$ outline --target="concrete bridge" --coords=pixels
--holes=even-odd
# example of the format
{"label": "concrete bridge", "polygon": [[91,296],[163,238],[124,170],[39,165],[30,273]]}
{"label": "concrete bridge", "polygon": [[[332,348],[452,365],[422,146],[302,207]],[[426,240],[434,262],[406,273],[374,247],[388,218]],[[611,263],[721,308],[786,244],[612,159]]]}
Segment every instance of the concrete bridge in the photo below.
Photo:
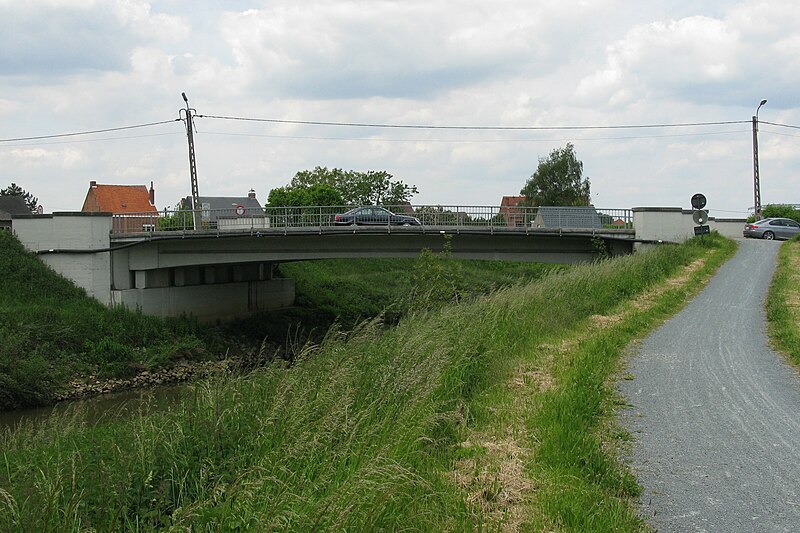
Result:
{"label": "concrete bridge", "polygon": [[[113,215],[106,213],[60,213],[15,217],[12,228],[21,241],[58,272],[72,280],[103,303],[141,309],[144,313],[162,316],[193,315],[202,320],[229,319],[258,311],[290,306],[294,301],[294,280],[274,277],[275,265],[286,261],[363,257],[417,257],[423,248],[440,252],[448,241],[453,258],[490,259],[552,263],[575,263],[591,261],[601,253],[618,255],[632,252],[637,247],[664,241],[682,241],[692,233],[691,214],[678,208],[639,208],[632,210],[592,210],[590,218],[581,218],[588,212],[527,208],[499,217],[498,208],[446,208],[429,206],[415,211],[421,224],[405,226],[380,223],[348,226],[337,225],[332,211],[321,208],[289,209],[260,213],[203,213],[203,227],[197,230],[187,227],[193,218],[185,212],[159,214]],[[724,233],[741,235],[743,220],[731,223],[712,221]]]}

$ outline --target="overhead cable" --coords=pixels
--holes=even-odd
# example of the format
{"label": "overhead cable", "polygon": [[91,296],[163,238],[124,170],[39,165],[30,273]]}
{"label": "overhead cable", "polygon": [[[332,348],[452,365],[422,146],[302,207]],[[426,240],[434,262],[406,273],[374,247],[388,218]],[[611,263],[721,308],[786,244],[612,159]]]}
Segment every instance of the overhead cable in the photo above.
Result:
{"label": "overhead cable", "polygon": [[684,123],[674,123],[627,125],[562,126],[460,126],[438,125],[391,124],[373,123],[309,121],[278,119],[243,117],[197,114],[196,118],[205,118],[236,121],[265,122],[270,123],[304,125],[376,128],[407,129],[454,130],[525,131],[582,130],[635,129],[654,128],[714,126],[738,124],[749,124],[750,120]]}
{"label": "overhead cable", "polygon": [[76,136],[110,132],[117,131],[148,127],[181,121],[180,118],[170,120],[141,124],[102,129],[68,133],[25,137],[0,139],[0,142],[7,142],[24,141],[50,139]]}
{"label": "overhead cable", "polygon": [[774,126],[789,128],[796,129],[800,129],[800,126],[777,123],[770,122],[766,121],[761,121],[760,119],[759,124],[766,124]]}
{"label": "overhead cable", "polygon": [[209,131],[204,131],[204,135],[210,135],[297,140],[351,141],[378,142],[447,143],[465,144],[476,143],[511,143],[567,141],[591,141],[614,140],[642,140],[651,139],[736,134],[748,132],[750,130],[734,130],[728,131],[696,132],[692,133],[653,135],[601,137],[552,138],[492,139],[431,139],[413,138],[409,139],[395,138],[365,137],[330,137],[270,134],[244,133]]}

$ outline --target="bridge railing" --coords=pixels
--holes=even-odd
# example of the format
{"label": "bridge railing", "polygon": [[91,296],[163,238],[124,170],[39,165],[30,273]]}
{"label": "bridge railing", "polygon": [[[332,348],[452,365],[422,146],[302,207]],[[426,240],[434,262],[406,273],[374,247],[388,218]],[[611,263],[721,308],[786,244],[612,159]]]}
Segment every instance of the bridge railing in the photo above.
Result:
{"label": "bridge railing", "polygon": [[[238,206],[227,209],[198,209],[202,226],[197,230],[206,231],[265,230],[272,228],[320,228],[347,225],[354,222],[358,225],[387,226],[409,224],[436,227],[477,228],[550,228],[591,230],[608,229],[633,229],[632,211],[628,209],[609,209],[590,207],[555,207],[428,205],[405,205],[391,206],[318,206],[247,208]],[[112,220],[112,234],[120,234],[148,232],[194,231],[194,210],[165,210],[159,212],[115,214]],[[388,210],[392,216],[377,213],[354,219],[343,215],[360,207]]]}

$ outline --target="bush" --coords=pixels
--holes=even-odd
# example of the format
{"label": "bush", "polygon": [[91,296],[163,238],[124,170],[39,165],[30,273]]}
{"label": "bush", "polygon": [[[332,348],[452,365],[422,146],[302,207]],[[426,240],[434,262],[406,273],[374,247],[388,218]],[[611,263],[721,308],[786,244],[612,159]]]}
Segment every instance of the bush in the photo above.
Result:
{"label": "bush", "polygon": [[800,210],[795,209],[792,205],[780,204],[769,204],[763,210],[763,214],[764,218],[788,218],[800,222]]}

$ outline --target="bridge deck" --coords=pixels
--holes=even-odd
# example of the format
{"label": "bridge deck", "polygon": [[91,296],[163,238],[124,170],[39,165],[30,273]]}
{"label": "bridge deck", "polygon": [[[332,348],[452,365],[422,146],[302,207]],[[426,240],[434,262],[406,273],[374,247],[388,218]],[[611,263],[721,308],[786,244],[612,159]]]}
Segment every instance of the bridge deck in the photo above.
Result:
{"label": "bridge deck", "polygon": [[623,228],[553,228],[482,226],[390,226],[340,226],[247,228],[237,229],[233,228],[219,229],[157,231],[145,231],[121,233],[112,233],[111,238],[112,243],[130,243],[148,241],[218,237],[219,238],[232,237],[255,236],[348,235],[354,234],[369,235],[396,234],[401,235],[459,234],[468,235],[491,235],[589,237],[630,241],[635,239],[635,230]]}

